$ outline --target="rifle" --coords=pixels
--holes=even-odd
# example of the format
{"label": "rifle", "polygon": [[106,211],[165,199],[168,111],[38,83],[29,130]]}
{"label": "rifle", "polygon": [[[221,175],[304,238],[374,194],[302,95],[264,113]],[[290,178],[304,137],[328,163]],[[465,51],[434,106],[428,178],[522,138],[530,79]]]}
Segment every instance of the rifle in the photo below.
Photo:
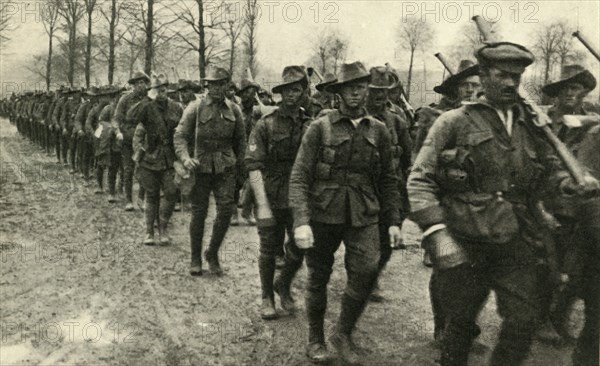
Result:
{"label": "rifle", "polygon": [[572,35],[578,39],[592,54],[599,62],[600,60],[600,55],[592,46],[583,36],[579,31],[575,31]]}
{"label": "rifle", "polygon": [[447,60],[441,52],[439,52],[435,54],[434,55],[442,64],[448,72],[450,75],[454,75],[455,73],[450,67],[448,62]]}

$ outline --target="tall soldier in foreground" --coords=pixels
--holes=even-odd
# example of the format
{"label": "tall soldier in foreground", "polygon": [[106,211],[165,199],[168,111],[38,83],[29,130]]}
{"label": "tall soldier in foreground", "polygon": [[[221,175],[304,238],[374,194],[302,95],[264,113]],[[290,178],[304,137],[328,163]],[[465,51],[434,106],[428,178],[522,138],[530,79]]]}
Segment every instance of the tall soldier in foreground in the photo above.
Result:
{"label": "tall soldier in foreground", "polygon": [[520,365],[527,357],[537,325],[541,299],[536,267],[541,228],[535,220],[536,194],[542,186],[551,186],[566,192],[597,189],[598,182],[589,176],[581,189],[563,168],[532,114],[517,93],[522,72],[535,60],[532,53],[522,46],[506,42],[486,44],[476,52],[484,94],[478,101],[442,114],[434,123],[414,164],[408,184],[412,220],[418,224],[424,232],[423,246],[430,252],[437,272],[443,307],[447,318],[442,343],[442,365],[466,365],[475,334],[472,326],[491,289],[495,290],[499,313],[503,320],[500,336],[491,358],[491,366]]}
{"label": "tall soldier in foreground", "polygon": [[282,82],[271,90],[282,95],[282,102],[280,106],[262,117],[257,123],[250,136],[245,159],[246,167],[249,172],[249,181],[255,193],[258,217],[258,231],[260,239],[259,273],[261,278],[262,296],[261,318],[272,319],[277,317],[274,301],[274,279],[276,258],[284,244],[286,231],[289,239],[286,243],[285,265],[279,278],[277,291],[280,296],[282,308],[291,314],[294,310],[294,304],[290,292],[291,281],[302,264],[303,254],[294,243],[292,215],[288,205],[288,190],[289,178],[296,155],[301,142],[303,133],[310,118],[300,106],[303,94],[308,86],[308,78],[303,68],[299,66],[288,66],[283,71]]}
{"label": "tall soldier in foreground", "polygon": [[[218,259],[218,251],[228,229],[233,209],[233,198],[235,186],[236,170],[241,166],[246,148],[246,137],[242,113],[235,103],[225,98],[225,93],[230,81],[230,73],[223,68],[212,68],[204,80],[208,85],[208,95],[205,99],[192,102],[185,110],[174,135],[175,152],[182,164],[195,175],[195,184],[190,194],[192,206],[192,215],[190,225],[191,259],[190,274],[196,276],[202,275],[202,246],[205,220],[208,212],[209,196],[213,191],[217,207],[217,213],[209,246],[205,253],[210,272],[220,276],[223,272]],[[194,146],[193,159],[190,155],[189,145]]]}
{"label": "tall soldier in foreground", "polygon": [[332,111],[312,122],[303,138],[291,175],[289,197],[294,219],[294,235],[299,248],[308,248],[306,257],[309,274],[306,302],[309,327],[309,342],[306,349],[307,355],[312,362],[326,362],[329,358],[324,339],[324,318],[327,307],[327,285],[331,275],[335,252],[343,240],[346,249],[345,262],[348,280],[342,300],[341,310],[335,333],[331,339],[342,359],[352,364],[358,363],[361,359],[350,337],[364,309],[377,277],[380,254],[379,219],[389,228],[390,241],[395,242],[400,240],[399,191],[392,160],[391,137],[385,125],[367,114],[365,108],[370,74],[360,62],[342,65],[337,82],[329,85],[328,90],[341,96],[340,108]]}

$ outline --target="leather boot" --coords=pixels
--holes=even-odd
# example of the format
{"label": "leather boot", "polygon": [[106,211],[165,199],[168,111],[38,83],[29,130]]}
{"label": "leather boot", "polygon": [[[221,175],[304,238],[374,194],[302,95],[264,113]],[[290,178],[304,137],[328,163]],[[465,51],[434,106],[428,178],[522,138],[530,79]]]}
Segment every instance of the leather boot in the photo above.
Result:
{"label": "leather boot", "polygon": [[278,316],[274,303],[274,300],[271,298],[263,298],[262,301],[260,315],[262,319],[267,320],[272,320],[277,318]]}
{"label": "leather boot", "polygon": [[317,364],[324,363],[328,363],[332,359],[331,355],[327,349],[326,344],[324,343],[314,342],[316,343],[309,343],[306,347],[305,353],[311,362]]}
{"label": "leather boot", "polygon": [[291,286],[293,279],[300,268],[302,264],[302,261],[295,261],[287,260],[280,273],[273,284],[275,292],[279,295],[281,303],[281,307],[290,314],[295,313],[295,302],[291,294]]}
{"label": "leather boot", "polygon": [[220,265],[218,257],[218,254],[214,254],[210,252],[210,247],[209,250],[205,251],[204,255],[207,262],[209,266],[209,273],[217,276],[221,276],[223,275],[223,271]]}

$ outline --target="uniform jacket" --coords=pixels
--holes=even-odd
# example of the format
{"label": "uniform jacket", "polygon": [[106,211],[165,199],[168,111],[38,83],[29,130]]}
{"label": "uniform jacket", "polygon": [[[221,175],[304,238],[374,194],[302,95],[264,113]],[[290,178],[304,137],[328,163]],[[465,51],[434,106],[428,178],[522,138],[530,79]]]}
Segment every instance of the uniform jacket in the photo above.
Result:
{"label": "uniform jacket", "polygon": [[[163,170],[172,168],[175,160],[175,154],[173,144],[173,135],[176,127],[182,115],[183,111],[180,104],[169,99],[163,104],[147,97],[141,101],[135,120],[139,121],[134,137],[133,145],[140,148],[143,153],[137,150],[138,164],[141,166],[151,170]],[[141,124],[143,127],[143,132],[138,133]]]}
{"label": "uniform jacket", "polygon": [[226,99],[219,103],[208,96],[204,99],[192,102],[184,111],[180,122],[175,131],[174,140],[175,151],[178,158],[182,160],[190,157],[188,144],[194,144],[194,157],[200,162],[198,172],[219,174],[237,165],[241,167],[246,147],[246,136],[243,118],[240,108],[234,103]]}
{"label": "uniform jacket", "polygon": [[415,139],[414,150],[415,154],[419,152],[425,140],[430,129],[434,122],[442,113],[460,107],[461,103],[454,102],[443,96],[439,104],[433,104],[419,108],[415,113],[415,120],[417,129]]}
{"label": "uniform jacket", "polygon": [[400,221],[399,211],[400,197],[397,178],[393,166],[390,134],[386,126],[375,118],[368,116],[362,117],[356,129],[350,119],[338,110],[334,110],[328,114],[312,122],[304,136],[290,178],[289,203],[293,213],[295,227],[307,224],[311,221],[329,224],[348,224],[354,227],[362,227],[380,222],[379,217],[387,225],[398,225]]}
{"label": "uniform jacket", "polygon": [[[408,190],[412,212],[410,218],[424,229],[442,222],[457,236],[476,241],[501,243],[511,240],[521,231],[535,231],[535,223],[532,219],[532,208],[542,186],[551,186],[557,188],[560,181],[568,176],[554,152],[521,104],[513,107],[513,125],[510,137],[497,113],[485,100],[481,100],[444,113],[435,121],[417,157],[408,181]],[[455,167],[467,175],[447,175],[444,166]]]}
{"label": "uniform jacket", "polygon": [[311,118],[305,114],[304,110],[300,109],[298,115],[294,116],[286,109],[281,107],[260,118],[250,135],[245,158],[245,166],[248,171],[260,170],[262,174],[268,201],[272,209],[288,209],[289,180],[294,161],[302,140],[303,133],[306,129]]}
{"label": "uniform jacket", "polygon": [[113,118],[113,126],[123,134],[123,144],[131,144],[132,142],[134,132],[137,125],[138,121],[133,120],[133,116],[129,113],[132,107],[146,97],[145,95],[133,92],[124,95],[119,99]]}

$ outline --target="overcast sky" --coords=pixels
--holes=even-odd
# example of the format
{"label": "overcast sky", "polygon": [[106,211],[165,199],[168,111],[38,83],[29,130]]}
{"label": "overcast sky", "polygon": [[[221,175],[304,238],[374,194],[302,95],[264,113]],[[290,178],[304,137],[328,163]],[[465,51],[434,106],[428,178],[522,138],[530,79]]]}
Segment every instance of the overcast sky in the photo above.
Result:
{"label": "overcast sky", "polygon": [[[436,32],[434,46],[426,55],[426,63],[432,67],[441,67],[432,54],[449,46],[458,35],[459,29],[469,22],[471,15],[478,14],[498,22],[504,39],[532,46],[534,32],[539,25],[560,19],[567,19],[577,26],[596,48],[600,50],[600,1],[482,1],[351,1],[347,0],[329,1],[260,1],[262,12],[258,28],[259,61],[270,69],[280,70],[286,65],[304,63],[310,55],[313,40],[320,34],[336,30],[347,36],[350,42],[350,53],[347,60],[361,60],[369,66],[389,62],[401,69],[408,68],[408,54],[400,50],[396,42],[399,23],[407,16],[419,16],[433,24]],[[28,74],[24,66],[29,63],[32,55],[47,52],[47,38],[40,20],[33,15],[19,12],[14,19],[21,19],[16,30],[10,33],[11,41],[2,52],[0,64],[2,81],[22,83],[27,80]],[[600,65],[593,61],[588,64],[597,77],[600,73]],[[580,42],[575,42],[578,49],[584,49]],[[9,0],[1,0],[4,4]]]}

